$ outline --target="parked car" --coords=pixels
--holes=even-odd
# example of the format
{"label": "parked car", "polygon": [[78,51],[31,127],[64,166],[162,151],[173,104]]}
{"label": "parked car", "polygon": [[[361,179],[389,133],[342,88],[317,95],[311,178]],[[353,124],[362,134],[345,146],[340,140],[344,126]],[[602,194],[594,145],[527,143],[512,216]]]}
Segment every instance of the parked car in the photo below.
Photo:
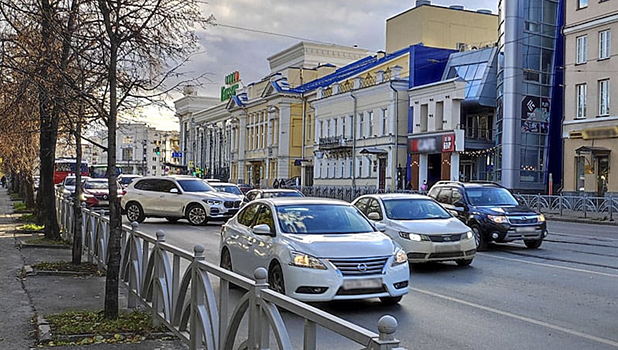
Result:
{"label": "parked car", "polygon": [[214,189],[220,192],[228,193],[236,196],[244,203],[248,202],[247,198],[241,190],[238,185],[231,183],[220,182],[216,182],[214,183],[209,183]]}
{"label": "parked car", "polygon": [[252,190],[247,193],[247,197],[248,201],[252,201],[257,199],[266,198],[289,197],[305,197],[301,192],[297,190],[287,189],[255,189],[257,190]]}
{"label": "parked car", "polygon": [[519,204],[509,190],[495,183],[464,183],[453,181],[440,181],[429,190],[429,196],[435,199],[470,227],[474,234],[477,247],[477,250],[484,250],[489,242],[510,242],[522,239],[527,248],[535,249],[541,246],[543,240],[548,233],[544,216],[528,207]]}
{"label": "parked car", "polygon": [[[81,200],[85,202],[87,207],[91,208],[94,207],[109,207],[109,188],[107,179],[99,178],[95,179],[93,178],[89,178],[82,183],[82,189]],[[122,198],[123,191],[119,184],[117,184],[118,199]]]}
{"label": "parked car", "polygon": [[[68,175],[70,176],[65,177],[62,182],[58,185],[59,190],[63,193],[64,196],[73,196],[75,195],[76,187],[76,177],[73,175]],[[82,183],[90,178],[86,176],[82,176],[81,179]]]}
{"label": "parked car", "polygon": [[397,303],[408,292],[409,270],[406,254],[400,246],[378,230],[357,208],[346,202],[329,199],[307,198],[272,198],[257,200],[248,204],[233,218],[223,225],[220,248],[221,266],[250,278],[257,267],[267,267],[269,285],[274,290],[303,301],[321,301],[378,298],[385,303]]}
{"label": "parked car", "polygon": [[162,217],[173,223],[185,217],[193,225],[202,225],[213,220],[227,220],[239,211],[241,200],[234,195],[226,193],[218,192],[203,180],[190,176],[157,176],[140,178],[130,183],[122,200],[121,205],[129,221],[143,222],[147,217]]}
{"label": "parked car", "polygon": [[371,220],[386,225],[385,233],[404,248],[410,263],[420,263],[438,261],[454,261],[461,266],[468,266],[473,260],[476,253],[476,245],[470,228],[453,216],[434,200],[426,196],[406,194],[377,194],[359,197],[352,203],[358,208]]}
{"label": "parked car", "polygon": [[251,190],[255,188],[254,187],[250,185],[246,184],[238,184],[238,186],[245,195]]}
{"label": "parked car", "polygon": [[136,179],[143,177],[144,176],[132,174],[122,174],[118,176],[118,181],[122,187],[123,188],[127,188],[130,183]]}

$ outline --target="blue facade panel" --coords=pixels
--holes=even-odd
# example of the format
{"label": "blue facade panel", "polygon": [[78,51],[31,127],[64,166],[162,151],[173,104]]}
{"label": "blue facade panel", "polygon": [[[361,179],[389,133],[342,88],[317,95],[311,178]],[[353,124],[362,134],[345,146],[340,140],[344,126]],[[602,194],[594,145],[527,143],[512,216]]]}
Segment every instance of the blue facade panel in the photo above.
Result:
{"label": "blue facade panel", "polygon": [[440,81],[449,58],[451,54],[459,51],[453,50],[427,47],[419,44],[410,47],[410,69],[409,88],[423,85]]}

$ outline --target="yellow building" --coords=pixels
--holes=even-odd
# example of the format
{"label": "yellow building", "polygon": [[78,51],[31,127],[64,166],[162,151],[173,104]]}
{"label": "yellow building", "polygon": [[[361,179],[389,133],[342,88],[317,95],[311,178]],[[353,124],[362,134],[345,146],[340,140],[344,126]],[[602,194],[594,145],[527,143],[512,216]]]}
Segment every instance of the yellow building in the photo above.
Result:
{"label": "yellow building", "polygon": [[386,52],[390,53],[412,45],[421,43],[426,46],[437,48],[465,50],[494,45],[498,38],[498,29],[499,19],[497,15],[492,14],[490,10],[481,10],[475,11],[465,10],[462,6],[454,5],[450,7],[444,7],[431,5],[430,1],[417,1],[417,6],[388,19],[386,23]]}

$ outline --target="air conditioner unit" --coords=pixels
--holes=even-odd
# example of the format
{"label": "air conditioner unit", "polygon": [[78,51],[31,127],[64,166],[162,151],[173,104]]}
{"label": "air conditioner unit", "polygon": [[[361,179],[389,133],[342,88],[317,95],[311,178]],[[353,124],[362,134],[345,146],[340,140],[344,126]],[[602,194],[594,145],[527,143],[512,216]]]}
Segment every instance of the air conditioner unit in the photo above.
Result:
{"label": "air conditioner unit", "polygon": [[456,43],[456,49],[461,52],[466,51],[467,47],[468,46],[464,43]]}

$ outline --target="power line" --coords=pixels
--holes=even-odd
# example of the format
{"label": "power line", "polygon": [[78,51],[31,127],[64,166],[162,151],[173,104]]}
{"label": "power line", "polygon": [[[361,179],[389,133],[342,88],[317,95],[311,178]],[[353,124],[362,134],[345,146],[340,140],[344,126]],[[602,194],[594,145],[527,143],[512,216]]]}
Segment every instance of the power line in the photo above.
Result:
{"label": "power line", "polygon": [[[345,46],[347,45],[342,45],[330,42],[328,42],[312,39],[297,36],[286,34],[255,29],[237,26],[218,23],[213,25],[217,26],[238,30],[254,33],[269,35],[288,38],[293,39],[304,41],[317,43],[326,45],[341,46]],[[376,52],[379,50],[364,49],[371,52]],[[363,49],[362,47],[358,49]]]}

